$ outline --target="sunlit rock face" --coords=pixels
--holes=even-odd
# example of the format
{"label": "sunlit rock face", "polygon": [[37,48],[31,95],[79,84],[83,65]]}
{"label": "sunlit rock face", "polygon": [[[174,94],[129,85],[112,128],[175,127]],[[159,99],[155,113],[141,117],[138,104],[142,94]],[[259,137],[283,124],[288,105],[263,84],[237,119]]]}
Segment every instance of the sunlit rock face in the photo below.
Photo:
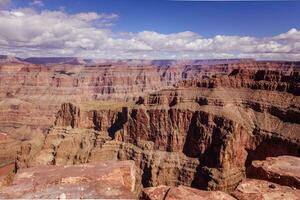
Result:
{"label": "sunlit rock face", "polygon": [[257,199],[269,199],[294,200],[299,199],[300,191],[299,189],[297,189],[285,186],[262,180],[251,179],[247,179],[240,183],[236,189],[232,194],[235,198],[240,200]]}
{"label": "sunlit rock face", "polygon": [[198,190],[196,189],[183,186],[175,187],[162,186],[158,186],[158,187],[147,188],[143,190],[143,197],[147,200],[178,200],[234,200],[235,198],[223,192],[217,191],[210,191]]}
{"label": "sunlit rock face", "polygon": [[[61,104],[65,102],[77,103],[96,100],[133,101],[137,100],[140,96],[167,88],[174,88],[174,84],[184,79],[188,79],[219,73],[227,72],[236,67],[256,67],[255,60],[189,60],[185,61],[167,60],[99,60],[95,61],[76,58],[34,58],[24,59],[7,56],[0,56],[0,132],[6,134],[18,143],[23,141],[36,140],[36,135],[41,139],[43,134],[47,133],[53,122]],[[8,162],[13,162],[15,155],[15,149],[8,156]],[[9,140],[5,145],[9,144]]]}
{"label": "sunlit rock face", "polygon": [[299,157],[287,156],[280,156],[278,157],[269,157],[265,160],[261,161],[257,160],[252,162],[252,164],[248,171],[249,176],[274,182],[283,185],[285,185],[299,189],[300,187],[300,159]]}
{"label": "sunlit rock face", "polygon": [[55,199],[59,198],[64,199],[82,198],[107,199],[136,199],[135,189],[135,174],[136,170],[133,162],[127,161],[112,161],[108,162],[102,162],[79,165],[72,165],[60,167],[56,166],[41,166],[19,170],[13,179],[11,186],[2,187],[0,191],[0,198],[15,198],[30,199],[34,198],[43,199]]}

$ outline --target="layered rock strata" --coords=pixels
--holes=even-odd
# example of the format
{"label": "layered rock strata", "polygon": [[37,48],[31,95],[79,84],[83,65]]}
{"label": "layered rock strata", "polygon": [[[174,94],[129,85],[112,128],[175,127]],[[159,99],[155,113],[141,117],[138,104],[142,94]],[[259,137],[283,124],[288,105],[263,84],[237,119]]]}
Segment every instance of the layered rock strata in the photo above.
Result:
{"label": "layered rock strata", "polygon": [[138,146],[128,143],[112,140],[107,134],[96,131],[92,131],[88,129],[69,129],[57,127],[50,132],[41,151],[36,154],[27,151],[21,152],[21,156],[18,156],[18,168],[45,165],[56,165],[60,166],[90,162],[113,160],[134,160],[139,169],[136,172],[140,175],[136,177],[145,187],[155,185],[165,184],[168,185],[191,184],[195,175],[197,166],[199,165],[199,161],[194,158],[190,158],[181,153],[160,151],[151,149],[151,143],[147,142]]}
{"label": "layered rock strata", "polygon": [[[245,175],[245,167],[255,159],[263,159],[267,156],[290,155],[298,155],[299,151],[298,135],[299,125],[292,121],[284,122],[268,109],[271,104],[274,109],[278,107],[282,110],[298,104],[298,97],[288,93],[273,91],[266,91],[230,88],[225,91],[221,89],[208,90],[188,87],[174,90],[166,90],[139,99],[136,103],[112,102],[90,102],[79,105],[69,104],[63,104],[57,115],[55,125],[48,134],[42,150],[30,161],[28,165],[45,164],[55,164],[60,165],[87,162],[95,160],[118,159],[124,160],[129,159],[135,160],[141,171],[142,182],[144,187],[161,185],[187,185],[207,189],[232,190]],[[254,102],[260,106],[261,110],[253,109]],[[277,98],[261,100],[271,95]],[[20,161],[18,166],[22,167],[25,163]],[[18,161],[26,160],[19,156]],[[286,98],[283,103],[280,98]],[[267,150],[261,151],[266,146]],[[277,141],[275,146],[273,141]]]}
{"label": "layered rock strata", "polygon": [[[96,99],[109,100],[127,100],[134,99],[147,93],[160,90],[166,88],[173,88],[179,81],[209,78],[217,74],[230,74],[234,75],[233,69],[254,70],[261,70],[255,76],[256,80],[265,77],[277,77],[281,73],[288,74],[299,69],[299,63],[295,62],[257,62],[253,60],[219,60],[221,61],[167,62],[144,62],[140,65],[134,65],[130,62],[115,62],[92,66],[64,64],[40,65],[25,63],[4,62],[0,64],[0,107],[2,111],[0,117],[0,125],[1,131],[10,134],[17,131],[15,129],[27,127],[44,132],[51,126],[55,115],[61,103],[66,102],[70,102],[91,101]],[[276,87],[281,91],[287,89],[285,82],[288,81],[283,77],[279,86],[268,86],[269,88]],[[267,74],[266,69],[277,71],[278,75]],[[272,78],[273,83],[276,83],[277,79]],[[293,90],[298,91],[298,89],[287,88]],[[249,80],[246,76],[244,80]],[[214,83],[206,83],[210,85]]]}
{"label": "layered rock strata", "polygon": [[[146,67],[124,68],[113,66],[84,67],[80,73],[73,68],[66,67],[65,72],[59,73],[60,81],[53,93],[55,100],[54,106],[63,98],[74,103],[63,103],[58,111],[54,124],[47,133],[45,140],[41,139],[42,143],[33,143],[29,140],[23,141],[17,159],[17,169],[40,165],[65,165],[110,160],[134,160],[143,187],[166,185],[172,186],[183,185],[205,189],[229,191],[234,189],[242,179],[246,176],[245,172],[253,160],[262,160],[269,156],[291,155],[299,156],[299,144],[300,119],[299,107],[300,103],[299,94],[299,63],[280,63],[248,61],[243,63],[218,64],[211,66],[168,66],[156,68]],[[91,90],[104,88],[108,84],[112,89],[92,95]],[[74,90],[72,81],[80,75],[84,76]],[[91,78],[98,75],[107,79]],[[116,78],[116,74],[124,75],[120,78]],[[124,95],[124,91],[128,91],[128,95]],[[9,94],[10,98],[14,98],[13,94]],[[139,87],[140,80],[143,86]],[[131,81],[134,76],[136,81]]]}
{"label": "layered rock strata", "polygon": [[[255,76],[257,80],[262,77],[276,77],[282,73],[287,77],[289,73],[296,72],[299,68],[299,62],[258,62],[254,60],[245,59],[240,60],[236,59],[230,60],[189,60],[185,61],[165,60],[158,61],[130,60],[117,61],[112,60],[102,61],[95,61],[93,65],[89,65],[81,59],[75,58],[36,58],[26,59],[14,58],[7,56],[1,56],[0,61],[0,111],[0,132],[10,135],[14,139],[18,141],[28,141],[34,138],[36,134],[47,133],[53,122],[56,114],[60,107],[61,103],[68,102],[77,103],[96,100],[119,100],[125,101],[136,100],[140,96],[167,88],[173,88],[182,80],[205,80],[219,74],[230,74],[233,76],[236,72],[232,73],[234,69],[253,70],[262,70]],[[298,91],[297,86],[285,84],[286,78],[281,78],[279,86],[273,85],[279,80],[272,78],[272,86],[261,86],[261,89],[278,87],[279,91]],[[278,75],[274,75],[270,72],[264,72],[264,70],[277,71]],[[254,75],[245,75],[244,71],[240,77],[245,76],[245,80]],[[279,114],[281,114],[281,110],[273,110]],[[290,81],[298,82],[297,78]],[[9,161],[13,161],[13,154]]]}

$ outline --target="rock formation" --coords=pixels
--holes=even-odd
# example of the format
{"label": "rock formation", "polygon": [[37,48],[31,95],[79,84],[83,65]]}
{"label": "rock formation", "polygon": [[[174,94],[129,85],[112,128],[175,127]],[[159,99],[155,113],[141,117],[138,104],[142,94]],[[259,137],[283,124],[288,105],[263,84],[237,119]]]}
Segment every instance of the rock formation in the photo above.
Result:
{"label": "rock formation", "polygon": [[120,162],[105,162],[80,165],[73,165],[60,167],[54,166],[41,166],[19,170],[14,178],[11,186],[1,188],[0,193],[0,198],[15,198],[29,199],[36,198],[40,199],[75,198],[118,199],[118,198],[129,199],[136,199],[135,189],[135,167],[133,162],[127,161]]}
{"label": "rock formation", "polygon": [[[88,61],[94,65],[85,65],[81,63],[72,63],[75,58],[34,58],[26,59],[16,58],[9,56],[0,56],[0,132],[9,135],[9,137],[19,142],[27,141],[36,139],[36,135],[46,134],[53,123],[56,114],[62,103],[67,102],[77,103],[89,101],[100,100],[134,101],[140,96],[166,88],[173,88],[178,81],[204,75],[209,75],[217,73],[222,73],[237,67],[255,68],[257,64],[254,60],[194,60],[187,61],[163,60],[159,61],[131,60],[102,60]],[[271,64],[275,68],[280,68],[288,64],[284,63]],[[9,162],[13,162],[14,155],[12,154]],[[295,64],[288,66],[294,68]],[[263,68],[265,64],[260,64]]]}
{"label": "rock formation", "polygon": [[[137,182],[141,184],[138,189],[163,185],[177,190],[177,186],[182,185],[202,189],[232,192],[245,177],[250,175],[255,164],[254,160],[263,160],[271,156],[280,156],[284,155],[299,156],[300,142],[299,134],[300,128],[300,66],[300,62],[259,62],[252,60],[237,60],[228,62],[223,61],[175,63],[171,65],[150,64],[141,66],[137,65],[129,66],[121,62],[84,66],[80,64],[75,67],[67,64],[50,65],[22,64],[15,65],[3,64],[0,68],[1,76],[0,83],[12,84],[5,88],[0,84],[1,105],[4,111],[0,113],[0,130],[18,142],[19,149],[16,161],[16,169],[46,165],[64,166],[68,165],[123,160],[133,160],[137,168]],[[185,194],[188,189],[180,186],[179,190]],[[17,130],[25,130],[29,129],[22,136]]]}
{"label": "rock formation", "polygon": [[183,186],[175,187],[161,186],[157,186],[159,187],[150,188],[146,188],[143,192],[143,198],[146,200],[199,200],[234,200],[235,198],[225,193],[218,191],[207,191],[199,190]]}
{"label": "rock formation", "polygon": [[248,176],[255,178],[263,179],[266,180],[270,181],[283,185],[285,185],[300,189],[300,158],[291,156],[281,156],[277,157],[268,157],[266,160],[260,161],[259,160],[253,161],[251,166],[248,170]]}
{"label": "rock formation", "polygon": [[293,188],[276,184],[274,183],[261,180],[250,179],[246,179],[241,183],[239,185],[233,193],[232,195],[236,198],[240,200],[246,200],[253,199],[262,200],[266,199],[279,200],[295,200],[299,199],[300,194],[300,190]]}

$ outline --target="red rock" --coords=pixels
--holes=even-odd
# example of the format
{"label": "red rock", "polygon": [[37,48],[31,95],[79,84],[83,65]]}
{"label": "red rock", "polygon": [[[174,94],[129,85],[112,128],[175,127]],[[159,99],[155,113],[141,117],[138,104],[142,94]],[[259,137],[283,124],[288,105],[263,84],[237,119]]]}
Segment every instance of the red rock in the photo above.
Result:
{"label": "red rock", "polygon": [[[245,177],[245,166],[251,162],[268,156],[289,155],[298,155],[300,147],[299,138],[300,126],[299,97],[299,62],[257,62],[253,60],[239,61],[190,61],[181,63],[170,61],[154,64],[144,61],[142,66],[132,65],[123,61],[91,66],[78,65],[75,67],[70,64],[82,63],[78,60],[65,61],[69,64],[62,65],[6,64],[0,64],[0,130],[9,134],[22,143],[17,160],[18,168],[26,167],[42,163],[59,165],[83,163],[101,158],[134,160],[142,172],[141,176],[145,186],[169,185],[195,185],[213,190],[231,190]],[[38,131],[45,133],[46,139],[37,136]],[[8,152],[18,148],[9,148],[1,151]],[[144,100],[135,104],[141,95]],[[69,102],[62,105],[61,110],[57,113],[62,102]],[[14,153],[8,158],[13,160]],[[110,148],[102,150],[102,146]],[[29,127],[29,131],[23,131]]]}
{"label": "red rock", "polygon": [[272,183],[267,181],[261,180],[249,179],[247,179],[240,183],[236,189],[232,194],[235,197],[240,200],[250,200],[248,199],[259,200],[299,200],[300,196],[300,190],[293,188]]}
{"label": "red rock", "polygon": [[173,187],[163,186],[157,186],[159,187],[145,188],[143,192],[145,199],[150,200],[203,200],[233,200],[235,199],[231,196],[223,192],[217,191],[208,191],[200,190],[184,186]]}
{"label": "red rock", "polygon": [[[275,91],[263,91],[247,89],[218,89],[210,90],[206,88],[183,87],[176,89],[165,90],[149,94],[141,105],[127,102],[108,102],[96,101],[88,103],[83,102],[79,104],[68,103],[62,104],[61,109],[58,113],[54,126],[47,135],[42,151],[33,156],[33,163],[38,163],[62,165],[90,161],[109,156],[113,159],[135,160],[142,171],[143,182],[145,186],[169,185],[188,185],[195,184],[199,187],[204,187],[211,190],[220,190],[224,191],[234,189],[245,176],[245,165],[250,153],[255,156],[262,155],[270,155],[297,154],[299,147],[298,142],[291,137],[297,138],[300,125],[293,123],[283,122],[271,113],[272,108],[290,107],[297,104],[297,98],[293,95],[288,93]],[[101,149],[106,140],[102,140],[102,136],[108,137],[112,140],[123,143],[110,146],[113,153],[107,153]],[[172,156],[165,157],[159,151],[167,153],[172,152]],[[253,108],[253,104],[265,109],[258,111]],[[267,148],[259,151],[260,144],[265,144]],[[19,166],[28,166],[21,163],[26,159],[20,158]],[[204,169],[199,169],[197,159],[199,160]],[[278,141],[274,147],[273,143],[274,140]],[[176,156],[184,159],[178,160]]]}
{"label": "red rock", "polygon": [[14,169],[14,164],[10,164],[2,167],[0,167],[0,177],[4,176],[8,173]]}
{"label": "red rock", "polygon": [[143,198],[145,198],[147,200],[164,200],[167,193],[170,189],[172,187],[161,185],[156,187],[152,187],[144,188],[143,191]]}
{"label": "red rock", "polygon": [[261,161],[257,160],[253,161],[251,166],[249,170],[249,176],[255,178],[262,179],[277,183],[283,185],[291,186],[299,189],[300,187],[300,159],[299,157],[289,156],[280,156],[278,157],[269,157],[264,160]]}
{"label": "red rock", "polygon": [[15,166],[14,164],[10,164],[2,167],[0,167],[0,187],[5,185],[8,184],[9,179],[9,175],[14,173],[13,172]]}
{"label": "red rock", "polygon": [[49,198],[53,199],[63,195],[67,198],[104,198],[111,199],[115,198],[130,199],[135,199],[134,190],[135,192],[135,164],[131,161],[107,161],[109,162],[93,163],[79,165],[61,166],[38,166],[36,167],[23,169],[18,171],[14,178],[11,186],[1,188],[0,193],[0,198]]}
{"label": "red rock", "polygon": [[9,134],[0,132],[0,167],[2,167],[12,163],[19,148],[21,143],[20,141],[16,139],[11,137]]}
{"label": "red rock", "polygon": [[235,69],[228,75],[217,75],[209,79],[205,79],[185,80],[179,83],[178,86],[193,86],[202,87],[217,88],[221,87],[230,88],[250,88],[254,90],[258,90],[279,91],[292,93],[296,95],[300,95],[300,88],[296,81],[299,79],[299,72],[295,71],[290,73],[283,70],[282,71],[278,70],[273,70],[263,69],[253,70],[243,69]]}

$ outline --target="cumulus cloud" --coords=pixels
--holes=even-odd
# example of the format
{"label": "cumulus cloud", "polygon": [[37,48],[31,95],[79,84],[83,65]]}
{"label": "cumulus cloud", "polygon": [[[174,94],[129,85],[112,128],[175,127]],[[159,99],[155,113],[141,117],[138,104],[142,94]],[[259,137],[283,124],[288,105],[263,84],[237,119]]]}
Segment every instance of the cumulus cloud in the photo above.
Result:
{"label": "cumulus cloud", "polygon": [[217,35],[213,37],[203,37],[197,33],[189,31],[169,34],[164,34],[152,31],[145,31],[134,33],[121,33],[113,32],[110,28],[118,17],[116,14],[109,14],[90,12],[70,14],[62,10],[56,11],[43,10],[39,11],[29,8],[22,9],[0,10],[0,54],[10,54],[24,57],[33,56],[75,56],[91,58],[138,58],[159,59],[163,58],[178,59],[209,58],[236,58],[243,57],[261,59],[299,59],[300,53],[300,31],[296,29],[292,29],[284,33],[270,37],[260,38],[247,36]]}
{"label": "cumulus cloud", "polygon": [[44,6],[44,4],[42,0],[32,0],[34,1],[30,2],[30,5],[35,6],[40,6],[40,7]]}

